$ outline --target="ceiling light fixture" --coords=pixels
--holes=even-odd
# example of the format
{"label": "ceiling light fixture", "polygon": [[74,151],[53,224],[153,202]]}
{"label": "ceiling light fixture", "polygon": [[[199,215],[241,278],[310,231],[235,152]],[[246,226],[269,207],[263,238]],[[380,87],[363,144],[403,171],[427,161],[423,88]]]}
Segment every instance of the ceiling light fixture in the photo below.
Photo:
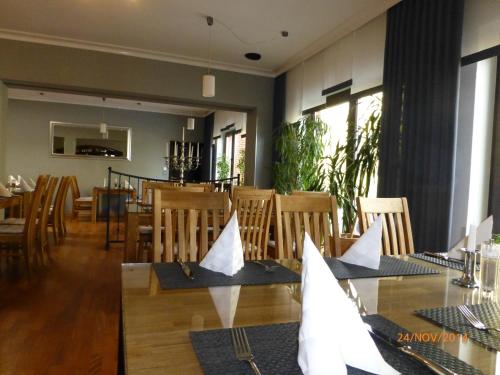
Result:
{"label": "ceiling light fixture", "polygon": [[[103,139],[107,139],[108,138],[108,134],[107,125],[104,120],[104,108],[102,108],[101,111],[101,122],[99,128],[100,133]],[[105,97],[102,98],[103,103],[103,107],[104,106],[106,99]]]}
{"label": "ceiling light fixture", "polygon": [[202,96],[208,98],[215,96],[215,76],[210,72],[211,50],[211,27],[213,24],[213,17],[207,16],[206,18],[209,29],[208,53],[208,65],[207,74],[204,74],[202,80]]}
{"label": "ceiling light fixture", "polygon": [[261,55],[258,53],[254,52],[250,52],[245,54],[245,57],[250,60],[257,61],[261,59]]}
{"label": "ceiling light fixture", "polygon": [[195,124],[195,119],[193,118],[188,118],[187,121],[187,130],[194,130]]}

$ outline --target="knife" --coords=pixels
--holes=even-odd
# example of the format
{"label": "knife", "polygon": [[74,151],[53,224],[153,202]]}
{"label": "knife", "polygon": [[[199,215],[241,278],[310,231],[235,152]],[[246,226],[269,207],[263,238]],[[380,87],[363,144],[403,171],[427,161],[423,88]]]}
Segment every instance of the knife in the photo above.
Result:
{"label": "knife", "polygon": [[187,264],[185,264],[182,260],[178,259],[176,261],[179,265],[180,266],[182,271],[186,277],[190,280],[194,280],[194,275],[193,273]]}
{"label": "knife", "polygon": [[458,259],[452,258],[448,256],[443,255],[438,253],[434,253],[429,251],[424,251],[424,255],[435,258],[447,261],[455,262],[463,265],[463,261],[462,261]]}
{"label": "knife", "polygon": [[374,336],[402,352],[408,355],[412,358],[424,365],[430,370],[434,373],[440,375],[459,375],[444,366],[425,357],[413,350],[410,345],[406,345],[395,339],[391,337],[385,333],[375,328],[366,322],[365,324],[369,332]]}

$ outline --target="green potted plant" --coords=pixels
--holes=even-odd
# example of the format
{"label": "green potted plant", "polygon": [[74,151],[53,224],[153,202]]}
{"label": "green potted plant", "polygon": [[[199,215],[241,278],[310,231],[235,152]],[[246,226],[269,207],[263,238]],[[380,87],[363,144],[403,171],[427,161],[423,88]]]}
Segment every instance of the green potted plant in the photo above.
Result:
{"label": "green potted plant", "polygon": [[230,168],[230,166],[225,156],[220,156],[222,157],[219,157],[216,165],[218,177],[218,179],[225,179],[229,178]]}

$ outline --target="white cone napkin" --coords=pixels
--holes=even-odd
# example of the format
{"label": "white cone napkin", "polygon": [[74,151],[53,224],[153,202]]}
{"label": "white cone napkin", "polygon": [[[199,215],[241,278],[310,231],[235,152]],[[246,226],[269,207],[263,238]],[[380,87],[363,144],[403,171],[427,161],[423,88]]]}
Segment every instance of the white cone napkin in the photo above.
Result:
{"label": "white cone napkin", "polygon": [[22,192],[32,192],[34,189],[27,183],[25,179],[19,176],[20,178],[19,182],[20,188]]}
{"label": "white cone napkin", "polygon": [[200,263],[200,266],[213,271],[223,273],[228,276],[232,276],[238,272],[244,265],[243,249],[241,241],[236,211],[235,212],[220,235],[214,243],[212,247]]}
{"label": "white cone napkin", "polygon": [[0,197],[12,197],[12,193],[1,183],[0,184]]}
{"label": "white cone napkin", "polygon": [[334,375],[347,374],[346,364],[375,374],[386,375],[398,374],[398,372],[385,362],[365,326],[355,306],[347,297],[324,260],[308,235],[305,235],[302,268],[302,317],[299,335],[299,342],[298,363],[305,375]]}
{"label": "white cone napkin", "polygon": [[226,328],[232,328],[236,311],[238,301],[240,293],[241,285],[234,285],[236,286],[222,287],[212,287],[208,288],[210,294],[223,327]]}
{"label": "white cone napkin", "polygon": [[9,175],[8,177],[8,181],[9,185],[11,185],[18,186],[19,184],[18,180],[12,175]]}
{"label": "white cone napkin", "polygon": [[361,237],[340,257],[338,259],[343,262],[357,265],[373,269],[379,269],[380,263],[380,251],[382,234],[383,216],[379,215],[377,219]]}

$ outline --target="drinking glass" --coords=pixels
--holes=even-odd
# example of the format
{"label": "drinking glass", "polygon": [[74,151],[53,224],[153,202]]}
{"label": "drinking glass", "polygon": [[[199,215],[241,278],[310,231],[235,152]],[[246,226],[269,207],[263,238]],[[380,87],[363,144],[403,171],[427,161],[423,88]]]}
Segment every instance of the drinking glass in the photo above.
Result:
{"label": "drinking glass", "polygon": [[500,245],[496,244],[494,240],[490,240],[482,243],[481,246],[480,269],[480,287],[483,294],[488,295],[494,295],[498,282],[499,273],[498,269],[500,264]]}

